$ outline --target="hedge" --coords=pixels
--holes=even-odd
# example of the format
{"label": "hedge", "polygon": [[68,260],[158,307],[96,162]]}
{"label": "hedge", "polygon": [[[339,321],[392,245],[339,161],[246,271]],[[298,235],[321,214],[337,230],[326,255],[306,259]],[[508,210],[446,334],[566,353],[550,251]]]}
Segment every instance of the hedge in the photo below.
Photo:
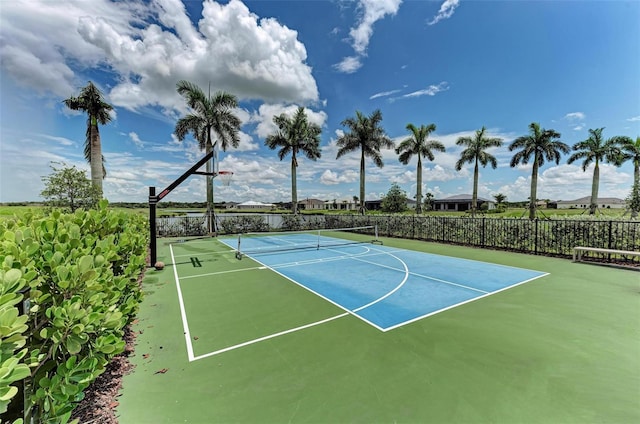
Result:
{"label": "hedge", "polygon": [[[28,214],[0,222],[0,412],[12,419],[23,415],[43,423],[67,423],[75,406],[84,398],[84,390],[101,374],[112,357],[125,350],[124,329],[134,318],[142,297],[138,279],[146,264],[148,240],[146,220],[141,216],[108,210],[106,201],[102,201],[97,210],[81,211],[70,214],[54,211],[40,215]],[[26,402],[22,411],[18,389],[24,383]]]}

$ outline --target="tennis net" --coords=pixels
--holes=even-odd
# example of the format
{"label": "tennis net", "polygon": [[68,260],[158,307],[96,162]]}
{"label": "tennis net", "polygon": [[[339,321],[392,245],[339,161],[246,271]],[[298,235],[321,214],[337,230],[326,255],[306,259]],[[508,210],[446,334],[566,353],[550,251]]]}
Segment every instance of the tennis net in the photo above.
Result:
{"label": "tennis net", "polygon": [[243,233],[238,235],[236,256],[239,260],[245,255],[254,255],[265,253],[304,249],[317,249],[335,247],[346,245],[365,243],[375,243],[382,244],[378,239],[378,233],[377,226],[363,226],[358,227],[331,229],[324,229],[301,231],[271,232],[257,233]]}

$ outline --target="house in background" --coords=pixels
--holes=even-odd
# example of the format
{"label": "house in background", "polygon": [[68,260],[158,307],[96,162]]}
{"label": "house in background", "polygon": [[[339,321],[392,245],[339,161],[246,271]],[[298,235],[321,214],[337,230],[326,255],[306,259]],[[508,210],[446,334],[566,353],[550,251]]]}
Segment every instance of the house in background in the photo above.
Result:
{"label": "house in background", "polygon": [[304,210],[324,210],[325,208],[325,201],[317,199],[311,199],[307,198],[298,202],[298,205],[299,209]]}
{"label": "house in background", "polygon": [[352,199],[335,199],[329,200],[324,202],[324,210],[343,210],[354,211],[358,209],[358,204]]}
{"label": "house in background", "polygon": [[254,201],[248,201],[246,202],[237,204],[235,208],[236,209],[271,209],[276,205],[269,203],[265,203]]}
{"label": "house in background", "polygon": [[[558,209],[585,209],[589,208],[591,201],[591,196],[587,196],[576,200],[564,201],[559,201],[555,202]],[[624,200],[617,198],[597,198],[597,207],[604,209],[622,209],[626,208],[626,203]]]}
{"label": "house in background", "polygon": [[[434,211],[464,211],[471,210],[472,199],[472,195],[466,194],[459,194],[461,195],[456,195],[442,199],[437,199],[432,201]],[[477,199],[477,206],[479,210],[483,204],[487,204],[487,209],[490,210],[495,209],[496,203],[490,200],[479,197]]]}

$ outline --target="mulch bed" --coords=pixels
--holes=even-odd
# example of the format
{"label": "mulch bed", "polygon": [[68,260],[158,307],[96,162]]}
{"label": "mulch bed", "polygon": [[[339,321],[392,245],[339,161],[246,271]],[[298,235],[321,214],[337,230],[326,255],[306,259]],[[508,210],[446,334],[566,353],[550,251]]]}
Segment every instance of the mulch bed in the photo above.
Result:
{"label": "mulch bed", "polygon": [[133,353],[136,336],[136,333],[128,326],[125,330],[124,338],[126,343],[125,351],[114,357],[103,372],[85,391],[85,397],[76,408],[72,415],[71,419],[78,419],[80,423],[87,424],[93,423],[108,424],[118,424],[118,420],[116,414],[116,408],[118,405],[117,397],[122,386],[122,377],[133,370],[133,366],[129,360],[129,356]]}

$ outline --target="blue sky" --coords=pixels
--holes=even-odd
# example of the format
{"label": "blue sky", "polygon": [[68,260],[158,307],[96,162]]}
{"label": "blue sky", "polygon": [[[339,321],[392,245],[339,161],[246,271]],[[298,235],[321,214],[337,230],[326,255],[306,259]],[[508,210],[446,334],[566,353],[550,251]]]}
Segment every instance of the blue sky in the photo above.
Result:
{"label": "blue sky", "polygon": [[[605,127],[604,137],[640,135],[640,1],[403,1],[399,0],[319,1],[201,1],[159,0],[116,3],[107,0],[75,1],[0,1],[0,202],[38,200],[51,160],[89,169],[82,156],[86,117],[64,109],[62,100],[76,94],[91,79],[115,108],[114,121],[100,128],[108,175],[104,184],[105,196],[112,201],[146,202],[150,184],[162,190],[203,155],[190,137],[180,144],[172,133],[177,119],[188,112],[174,85],[181,79],[235,94],[241,102],[236,114],[243,120],[240,148],[221,152],[219,168],[235,172],[232,184],[225,188],[216,180],[216,201],[290,201],[290,158],[282,162],[264,144],[264,137],[275,130],[272,117],[304,105],[311,120],[322,126],[322,158],[315,162],[303,158],[298,169],[298,198],[349,199],[359,194],[359,154],[347,155],[336,161],[335,141],[344,129],[339,123],[359,110],[366,114],[380,108],[386,133],[397,143],[407,137],[406,124],[436,124],[437,130],[431,137],[445,143],[446,152],[423,164],[424,189],[440,198],[472,191],[472,165],[459,172],[453,169],[460,152],[454,141],[484,126],[506,144],[492,151],[499,163],[498,169],[481,169],[479,195],[486,198],[502,192],[511,202],[528,198],[531,166],[508,167],[512,154],[506,147],[514,138],[528,133],[528,125],[534,121],[559,132],[569,146],[588,137],[588,129]],[[570,200],[590,195],[592,167],[583,172],[579,163],[568,165],[564,156],[559,165],[547,164],[540,170],[538,198]],[[366,199],[379,198],[395,181],[412,197],[415,193],[416,160],[402,166],[393,150],[383,151],[384,168],[366,162]],[[607,164],[601,166],[600,196],[626,198],[631,188],[632,168],[629,162],[620,168]],[[191,177],[166,200],[204,201],[204,177]]]}

